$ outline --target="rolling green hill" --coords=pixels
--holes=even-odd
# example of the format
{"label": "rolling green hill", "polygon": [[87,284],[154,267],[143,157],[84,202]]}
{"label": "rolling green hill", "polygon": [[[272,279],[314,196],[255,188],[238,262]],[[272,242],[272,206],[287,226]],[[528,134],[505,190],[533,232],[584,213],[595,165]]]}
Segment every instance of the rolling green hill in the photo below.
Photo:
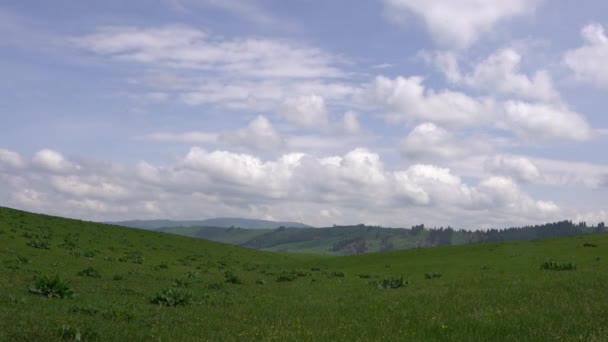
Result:
{"label": "rolling green hill", "polygon": [[0,341],[111,340],[180,340],[409,340],[420,341],[470,340],[481,341],[563,340],[606,341],[608,335],[608,234],[581,235],[565,238],[441,247],[341,257],[267,252],[174,235],[53,217],[0,208]]}
{"label": "rolling green hill", "polygon": [[257,230],[234,228],[204,227],[185,227],[163,228],[159,230],[169,233],[194,237],[215,241],[233,244],[261,250],[320,254],[329,255],[349,255],[426,247],[469,244],[473,243],[518,240],[526,240],[550,237],[560,237],[605,232],[604,224],[589,227],[583,223],[575,224],[569,220],[541,225],[498,230],[478,231],[455,230],[450,228],[444,229],[427,229],[422,226],[416,226],[409,229],[359,225],[351,226],[337,226],[325,228],[293,228],[261,229]]}

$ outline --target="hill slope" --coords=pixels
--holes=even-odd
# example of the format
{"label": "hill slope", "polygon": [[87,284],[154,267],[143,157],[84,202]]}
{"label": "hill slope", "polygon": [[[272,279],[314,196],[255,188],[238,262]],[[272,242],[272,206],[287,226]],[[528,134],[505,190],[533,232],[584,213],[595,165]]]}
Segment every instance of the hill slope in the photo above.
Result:
{"label": "hill slope", "polygon": [[286,228],[253,230],[233,228],[203,227],[188,227],[166,228],[160,229],[165,232],[234,244],[250,248],[273,251],[312,253],[330,255],[348,255],[427,247],[516,240],[529,240],[538,238],[571,236],[605,232],[604,224],[589,227],[584,224],[574,224],[569,220],[541,225],[504,229],[504,230],[470,231],[448,229],[426,229],[422,226],[416,226],[411,229],[395,228],[386,228],[374,226],[357,225],[353,226],[337,226],[325,228]]}
{"label": "hill slope", "polygon": [[137,220],[129,221],[107,222],[105,223],[110,224],[141,229],[151,229],[198,226],[199,227],[213,227],[228,228],[235,227],[247,229],[275,229],[281,227],[304,228],[311,228],[311,226],[297,222],[260,220],[256,219],[232,218],[211,218],[213,219],[199,220],[191,220],[187,221],[181,220],[176,221],[172,220]]}
{"label": "hill slope", "polygon": [[[94,340],[346,340],[570,340],[603,341],[608,338],[608,290],[608,234],[600,234],[554,239],[444,247],[344,257],[331,257],[264,252],[185,237],[32,214],[0,207],[0,340],[54,340],[79,338]],[[48,298],[29,292],[35,276],[56,274],[79,294],[72,299]],[[539,266],[549,258],[555,258],[557,264],[574,262],[577,269],[568,271],[540,270]],[[150,301],[178,304],[186,291],[193,296],[187,305],[163,306]],[[390,288],[406,283],[395,280],[402,276],[409,281],[404,287]]]}

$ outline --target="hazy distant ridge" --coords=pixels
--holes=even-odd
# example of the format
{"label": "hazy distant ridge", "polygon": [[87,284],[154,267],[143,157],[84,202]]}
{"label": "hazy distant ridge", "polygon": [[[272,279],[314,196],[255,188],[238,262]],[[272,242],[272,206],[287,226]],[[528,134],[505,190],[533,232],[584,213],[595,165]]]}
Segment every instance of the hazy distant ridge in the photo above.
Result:
{"label": "hazy distant ridge", "polygon": [[256,219],[234,218],[211,218],[213,219],[199,220],[138,220],[111,222],[106,222],[106,223],[134,228],[145,229],[155,229],[164,228],[204,226],[225,228],[236,227],[248,229],[275,229],[280,227],[301,228],[311,228],[311,226],[297,222],[260,220]]}

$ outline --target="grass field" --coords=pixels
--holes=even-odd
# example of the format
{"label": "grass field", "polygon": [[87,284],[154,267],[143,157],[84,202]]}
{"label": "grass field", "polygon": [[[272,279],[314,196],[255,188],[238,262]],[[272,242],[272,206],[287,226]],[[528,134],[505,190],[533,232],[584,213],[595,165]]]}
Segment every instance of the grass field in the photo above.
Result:
{"label": "grass field", "polygon": [[[165,341],[216,340],[424,340],[485,341],[509,340],[608,341],[608,233],[555,239],[423,249],[355,256],[336,257],[264,252],[180,236],[57,218],[0,208],[0,341],[97,340],[161,340]],[[35,292],[69,296],[69,290],[41,282],[40,276],[56,276],[77,294],[72,298],[50,298]],[[540,268],[549,258],[556,262],[546,264],[548,269]],[[556,270],[573,266],[573,270]]]}

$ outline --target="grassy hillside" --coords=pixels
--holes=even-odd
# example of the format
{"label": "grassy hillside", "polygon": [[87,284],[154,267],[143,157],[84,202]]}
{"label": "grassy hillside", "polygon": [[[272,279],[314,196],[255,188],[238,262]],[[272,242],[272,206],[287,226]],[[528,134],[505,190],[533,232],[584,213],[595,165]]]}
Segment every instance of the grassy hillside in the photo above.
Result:
{"label": "grassy hillside", "polygon": [[[334,257],[264,252],[185,237],[38,215],[0,208],[0,340],[122,340],[388,340],[567,340],[606,341],[608,337],[608,234],[599,234],[555,239],[445,247],[343,257]],[[69,290],[49,283],[46,289],[39,278],[44,275],[58,277],[77,293],[73,298],[48,298],[35,292],[69,296]],[[549,257],[556,262],[545,263]]]}

